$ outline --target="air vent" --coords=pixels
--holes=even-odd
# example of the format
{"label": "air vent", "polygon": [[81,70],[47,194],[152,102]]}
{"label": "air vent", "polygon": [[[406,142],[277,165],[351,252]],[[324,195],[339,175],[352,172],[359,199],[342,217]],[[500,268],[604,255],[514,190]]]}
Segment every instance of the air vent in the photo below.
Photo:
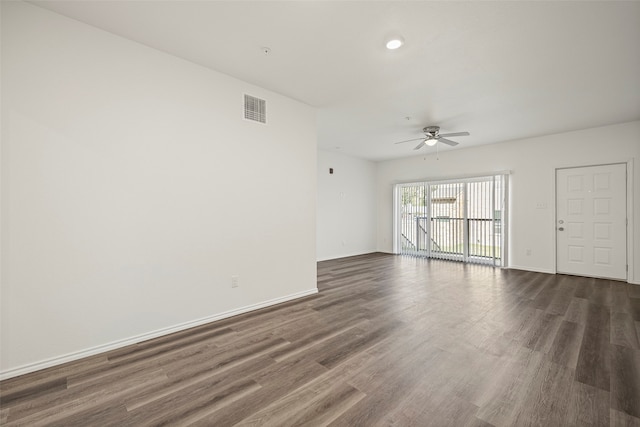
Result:
{"label": "air vent", "polygon": [[250,120],[266,124],[266,101],[246,94],[244,96],[244,119]]}

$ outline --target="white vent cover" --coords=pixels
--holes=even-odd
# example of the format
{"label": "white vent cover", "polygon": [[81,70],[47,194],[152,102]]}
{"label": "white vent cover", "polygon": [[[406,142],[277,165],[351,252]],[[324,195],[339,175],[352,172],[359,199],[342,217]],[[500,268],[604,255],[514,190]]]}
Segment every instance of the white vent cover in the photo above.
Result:
{"label": "white vent cover", "polygon": [[266,124],[266,101],[246,94],[244,96],[244,119],[255,121]]}

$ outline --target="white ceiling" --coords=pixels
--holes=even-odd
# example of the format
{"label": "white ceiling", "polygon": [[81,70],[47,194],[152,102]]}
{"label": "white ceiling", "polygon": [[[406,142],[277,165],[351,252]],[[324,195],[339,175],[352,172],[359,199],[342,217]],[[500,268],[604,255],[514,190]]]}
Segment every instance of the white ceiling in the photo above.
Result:
{"label": "white ceiling", "polygon": [[[421,137],[422,126],[440,124],[442,132],[470,131],[471,136],[452,138],[462,143],[455,149],[629,121],[640,119],[640,2],[571,2],[513,1],[495,2],[313,1],[283,2],[261,1],[47,1],[32,3],[152,47],[318,107],[318,146],[375,161],[414,155],[413,143],[394,145],[395,141]],[[400,50],[390,51],[384,47],[385,38],[400,33],[407,43]],[[268,56],[261,52],[263,45],[272,49]],[[426,147],[420,153],[434,152],[435,147]]]}

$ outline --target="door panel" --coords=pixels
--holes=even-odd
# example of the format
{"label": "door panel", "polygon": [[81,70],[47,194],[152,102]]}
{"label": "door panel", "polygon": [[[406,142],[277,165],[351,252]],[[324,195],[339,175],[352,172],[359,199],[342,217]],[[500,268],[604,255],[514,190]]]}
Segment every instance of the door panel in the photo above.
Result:
{"label": "door panel", "polygon": [[556,210],[557,271],[561,273],[626,280],[626,164],[609,165],[562,169],[556,170]]}

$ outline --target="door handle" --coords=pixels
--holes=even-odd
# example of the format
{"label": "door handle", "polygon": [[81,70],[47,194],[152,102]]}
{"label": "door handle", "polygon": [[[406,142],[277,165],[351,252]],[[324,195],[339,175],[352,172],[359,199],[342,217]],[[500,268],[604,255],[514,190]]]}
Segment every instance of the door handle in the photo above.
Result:
{"label": "door handle", "polygon": [[558,230],[560,231],[564,231],[564,227],[559,227]]}

